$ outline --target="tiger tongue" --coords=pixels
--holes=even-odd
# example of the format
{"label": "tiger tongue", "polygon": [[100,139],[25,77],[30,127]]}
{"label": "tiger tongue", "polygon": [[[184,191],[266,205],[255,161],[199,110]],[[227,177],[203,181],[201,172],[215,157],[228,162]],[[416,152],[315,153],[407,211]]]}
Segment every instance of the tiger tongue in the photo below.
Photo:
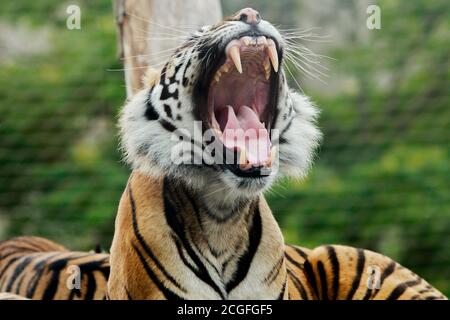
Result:
{"label": "tiger tongue", "polygon": [[227,122],[223,131],[223,142],[226,147],[230,149],[236,148],[240,151],[245,150],[248,162],[255,166],[262,165],[269,160],[269,156],[271,144],[268,132],[263,123],[261,123],[257,114],[252,109],[247,106],[241,106],[236,115],[233,107],[227,105],[227,110],[228,114],[227,118]]}

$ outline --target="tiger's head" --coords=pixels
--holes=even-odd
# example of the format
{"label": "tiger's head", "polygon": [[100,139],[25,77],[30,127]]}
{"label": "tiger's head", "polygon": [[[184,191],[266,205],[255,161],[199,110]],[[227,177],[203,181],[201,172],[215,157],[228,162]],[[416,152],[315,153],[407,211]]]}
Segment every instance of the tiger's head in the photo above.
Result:
{"label": "tiger's head", "polygon": [[288,86],[284,69],[285,40],[279,31],[270,23],[262,19],[257,11],[246,8],[212,26],[206,26],[188,37],[186,41],[175,50],[158,75],[158,79],[154,85],[137,93],[123,109],[120,120],[121,138],[127,161],[136,169],[154,176],[168,176],[202,192],[207,199],[225,207],[256,196],[267,188],[280,176],[304,176],[310,167],[314,152],[320,139],[320,133],[315,124],[317,111],[307,97],[291,90]]}

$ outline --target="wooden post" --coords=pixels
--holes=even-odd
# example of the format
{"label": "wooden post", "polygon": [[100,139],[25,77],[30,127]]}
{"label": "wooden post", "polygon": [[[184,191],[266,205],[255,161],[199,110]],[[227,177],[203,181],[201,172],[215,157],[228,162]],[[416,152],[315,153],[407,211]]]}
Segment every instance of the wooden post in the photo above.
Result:
{"label": "wooden post", "polygon": [[181,43],[182,37],[204,25],[214,24],[222,19],[220,0],[114,0],[114,8],[118,32],[118,48],[119,56],[124,62],[126,88],[128,99],[142,87],[142,79],[148,67],[160,68],[169,55],[172,49]]}

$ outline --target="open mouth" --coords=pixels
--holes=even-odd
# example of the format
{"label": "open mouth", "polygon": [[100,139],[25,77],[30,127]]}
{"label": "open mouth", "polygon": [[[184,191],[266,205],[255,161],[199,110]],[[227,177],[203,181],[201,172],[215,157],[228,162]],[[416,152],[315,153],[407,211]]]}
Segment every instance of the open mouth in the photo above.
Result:
{"label": "open mouth", "polygon": [[271,39],[262,36],[252,37],[247,35],[229,42],[225,49],[225,58],[223,64],[219,65],[213,74],[208,93],[208,123],[215,135],[221,142],[227,152],[233,153],[233,163],[226,162],[226,167],[239,176],[260,176],[262,172],[269,173],[276,155],[276,148],[272,145],[270,137],[270,127],[273,116],[274,102],[271,97],[276,81],[279,66],[279,62],[276,43]]}

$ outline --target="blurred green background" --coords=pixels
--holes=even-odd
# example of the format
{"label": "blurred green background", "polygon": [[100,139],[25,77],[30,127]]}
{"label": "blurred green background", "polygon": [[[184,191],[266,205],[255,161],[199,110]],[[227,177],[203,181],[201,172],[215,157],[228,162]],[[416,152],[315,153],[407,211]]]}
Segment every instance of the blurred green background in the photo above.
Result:
{"label": "blurred green background", "polygon": [[[322,109],[320,126],[324,133],[324,140],[311,174],[305,181],[281,181],[267,197],[288,241],[310,248],[326,243],[339,243],[376,250],[388,255],[421,275],[449,296],[450,292],[450,144],[450,3],[446,0],[397,1],[315,0],[254,1],[227,0],[222,2],[225,16],[247,5],[258,9],[264,18],[283,28],[303,28],[320,27],[313,32],[328,36],[329,41],[305,41],[304,45],[333,59],[320,59],[329,69],[325,84],[297,72],[293,74],[303,89]],[[116,116],[125,98],[123,73],[115,70],[123,68],[116,54],[116,31],[110,1],[89,1],[22,0],[0,2],[0,239],[23,234],[48,237],[75,249],[87,250],[98,244],[109,249],[117,206],[129,173],[117,150]],[[67,30],[65,10],[69,4],[79,4],[82,11],[82,30]],[[378,4],[381,9],[381,30],[368,30],[366,26],[366,9],[369,4]]]}

